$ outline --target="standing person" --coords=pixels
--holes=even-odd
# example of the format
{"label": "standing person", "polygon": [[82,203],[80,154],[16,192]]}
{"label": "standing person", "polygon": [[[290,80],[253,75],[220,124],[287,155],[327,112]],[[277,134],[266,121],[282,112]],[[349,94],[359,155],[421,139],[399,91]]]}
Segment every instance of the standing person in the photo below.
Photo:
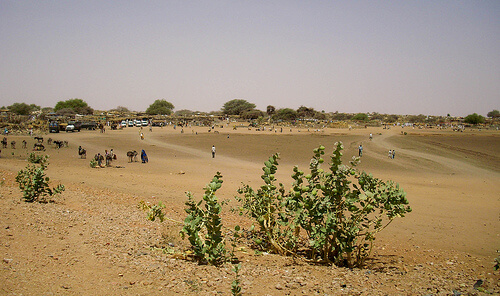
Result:
{"label": "standing person", "polygon": [[395,157],[395,150],[392,150],[392,159],[396,158]]}
{"label": "standing person", "polygon": [[369,137],[370,141],[371,141],[373,137],[372,133],[370,133]]}
{"label": "standing person", "polygon": [[144,135],[141,131],[140,136],[141,140],[144,140]]}
{"label": "standing person", "polygon": [[142,149],[141,153],[141,157],[142,163],[148,163],[148,157],[144,149]]}
{"label": "standing person", "polygon": [[360,144],[358,148],[358,154],[360,158],[362,156],[363,148],[361,144]]}
{"label": "standing person", "polygon": [[392,159],[392,150],[389,150],[388,155],[389,158]]}
{"label": "standing person", "polygon": [[216,150],[214,144],[212,147],[212,151],[211,149],[212,153],[212,158],[214,158],[216,153]]}

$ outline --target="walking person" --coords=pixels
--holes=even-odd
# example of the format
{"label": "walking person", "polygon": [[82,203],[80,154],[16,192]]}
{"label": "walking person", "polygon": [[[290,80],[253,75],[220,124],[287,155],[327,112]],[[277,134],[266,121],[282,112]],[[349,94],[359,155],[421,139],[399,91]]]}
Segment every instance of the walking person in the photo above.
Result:
{"label": "walking person", "polygon": [[212,154],[212,158],[215,158],[216,150],[214,145],[213,145],[211,150]]}
{"label": "walking person", "polygon": [[389,150],[388,155],[389,159],[392,159],[392,150]]}
{"label": "walking person", "polygon": [[392,159],[396,158],[395,157],[395,150],[392,150]]}
{"label": "walking person", "polygon": [[358,148],[358,153],[359,157],[362,157],[363,148],[361,144],[360,144]]}

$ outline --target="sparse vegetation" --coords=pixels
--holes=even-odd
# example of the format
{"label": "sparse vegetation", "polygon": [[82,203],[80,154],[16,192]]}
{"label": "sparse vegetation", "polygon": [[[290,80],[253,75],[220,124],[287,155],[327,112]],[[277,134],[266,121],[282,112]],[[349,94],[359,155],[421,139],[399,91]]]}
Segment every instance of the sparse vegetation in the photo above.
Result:
{"label": "sparse vegetation", "polygon": [[32,161],[37,161],[40,165],[38,166],[34,164],[28,164],[25,169],[19,171],[16,177],[16,181],[19,185],[19,187],[23,193],[23,197],[26,202],[47,202],[48,198],[49,198],[64,191],[65,189],[64,185],[59,185],[51,189],[49,185],[50,178],[45,176],[45,170],[48,165],[48,156],[40,158],[33,156],[32,158],[33,153],[29,155]]}
{"label": "sparse vegetation", "polygon": [[[236,198],[242,205],[239,210],[255,220],[260,228],[254,241],[261,250],[270,251],[275,253],[306,257],[314,262],[333,263],[340,266],[359,267],[363,265],[365,259],[369,256],[376,233],[384,229],[395,217],[402,217],[411,210],[405,192],[390,181],[384,182],[356,169],[359,159],[353,159],[350,166],[344,165],[341,160],[343,147],[341,143],[337,143],[332,155],[329,171],[324,171],[321,167],[325,148],[321,146],[315,149],[310,164],[310,173],[306,174],[297,167],[294,168],[292,177],[294,181],[291,189],[287,192],[282,184],[275,185],[275,174],[277,170],[279,154],[271,156],[263,168],[264,173],[261,177],[265,183],[256,191],[246,184],[239,191],[240,196]],[[306,240],[301,236],[301,232],[305,232]]]}
{"label": "sparse vegetation", "polygon": [[92,168],[96,168],[98,164],[98,163],[93,157],[90,161],[90,167]]}
{"label": "sparse vegetation", "polygon": [[[221,231],[223,226],[220,216],[222,208],[214,193],[222,186],[222,176],[218,171],[210,183],[205,188],[205,193],[202,200],[196,203],[191,193],[187,192],[188,200],[185,204],[187,207],[185,210],[188,215],[184,221],[184,226],[181,232],[183,238],[187,236],[193,250],[195,259],[200,263],[208,263],[212,265],[219,266],[227,260],[224,236]],[[204,201],[204,208],[200,207]]]}
{"label": "sparse vegetation", "polygon": [[234,265],[233,270],[235,273],[235,278],[232,283],[231,288],[231,292],[233,296],[241,296],[242,294],[242,290],[240,285],[239,276],[239,272],[241,269],[241,263]]}

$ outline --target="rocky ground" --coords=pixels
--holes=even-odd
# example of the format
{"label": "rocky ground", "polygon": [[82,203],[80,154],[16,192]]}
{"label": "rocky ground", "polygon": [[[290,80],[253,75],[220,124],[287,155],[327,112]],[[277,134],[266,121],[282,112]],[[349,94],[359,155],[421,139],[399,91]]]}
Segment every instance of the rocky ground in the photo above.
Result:
{"label": "rocky ground", "polygon": [[[171,220],[182,221],[184,217],[185,190],[197,190],[195,198],[217,169],[223,172],[224,182],[221,199],[232,199],[236,188],[243,182],[258,184],[263,159],[278,150],[282,156],[281,165],[287,169],[277,177],[282,179],[287,177],[292,166],[298,163],[307,165],[310,151],[320,143],[328,147],[340,139],[345,143],[347,156],[355,154],[357,146],[364,138],[365,155],[360,167],[383,178],[397,180],[407,192],[413,212],[403,219],[398,219],[377,238],[372,255],[362,270],[310,264],[300,259],[269,254],[259,254],[244,244],[239,244],[235,253],[241,263],[240,284],[245,295],[500,295],[499,272],[492,269],[499,241],[498,181],[500,160],[496,154],[500,146],[500,139],[496,133],[480,135],[473,133],[456,135],[452,133],[425,131],[400,137],[399,132],[374,129],[369,131],[334,130],[329,133],[308,134],[294,130],[281,135],[233,131],[218,134],[208,133],[202,129],[182,134],[177,130],[163,128],[146,134],[146,140],[139,140],[137,130],[110,131],[103,134],[91,131],[68,134],[49,135],[58,140],[69,140],[70,146],[59,149],[50,146],[43,152],[51,156],[47,173],[53,186],[60,182],[66,186],[66,191],[49,203],[25,203],[15,180],[16,172],[25,166],[28,152],[20,149],[3,149],[0,159],[0,295],[231,295],[231,285],[236,276],[229,262],[221,267],[198,265],[186,255],[189,245],[179,237],[180,224],[173,222],[150,222],[138,205],[141,200],[153,203],[161,201],[166,205],[165,213]],[[119,157],[111,168],[90,169],[89,157],[112,147]],[[147,149],[150,160],[148,164],[128,163],[125,154],[128,149]],[[245,221],[225,209],[222,220],[228,227]],[[398,150],[397,160],[387,160],[387,147]],[[88,150],[88,159],[80,159],[77,154],[79,144]],[[32,147],[34,141],[26,136],[12,136],[19,144],[25,138]],[[217,148],[217,157],[212,159],[209,152],[213,143]],[[375,135],[373,142],[365,140],[368,131]]]}
{"label": "rocky ground", "polygon": [[[176,234],[180,227],[172,222],[157,223],[146,220],[145,215],[133,201],[132,197],[106,190],[96,190],[83,186],[68,186],[63,196],[52,203],[23,203],[12,173],[3,171],[0,201],[2,210],[0,218],[0,253],[2,257],[0,276],[3,282],[0,289],[2,295],[53,295],[68,294],[119,295],[123,294],[136,295],[176,294],[189,295],[230,295],[231,282],[236,278],[230,263],[219,268],[197,264],[182,255],[187,246]],[[492,263],[481,258],[454,251],[443,252],[424,248],[393,243],[376,246],[375,254],[364,269],[351,269],[328,266],[315,266],[297,259],[267,254],[256,255],[249,247],[242,246],[236,253],[241,262],[240,283],[244,295],[475,295],[500,294],[499,273],[492,270]]]}

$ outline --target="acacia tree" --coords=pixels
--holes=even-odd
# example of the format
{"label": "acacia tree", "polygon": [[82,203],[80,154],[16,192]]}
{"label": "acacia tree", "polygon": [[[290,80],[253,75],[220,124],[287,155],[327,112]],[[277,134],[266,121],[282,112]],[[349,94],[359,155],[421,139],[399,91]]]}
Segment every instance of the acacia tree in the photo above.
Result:
{"label": "acacia tree", "polygon": [[297,119],[298,116],[296,111],[290,108],[283,108],[278,110],[277,110],[275,114],[273,116],[273,120],[277,120],[290,121]]}
{"label": "acacia tree", "polygon": [[241,118],[246,119],[258,119],[259,117],[263,117],[264,113],[264,112],[255,109],[253,110],[246,111],[241,114]]}
{"label": "acacia tree", "polygon": [[174,105],[171,103],[163,99],[158,99],[147,108],[146,113],[150,115],[169,115],[171,114],[173,109],[174,109]]}
{"label": "acacia tree", "polygon": [[474,124],[484,123],[485,122],[485,118],[482,116],[477,114],[476,112],[465,117],[464,120],[465,123]]}
{"label": "acacia tree", "polygon": [[487,113],[487,116],[494,119],[500,117],[500,111],[499,111],[495,109],[496,110],[493,110]]}
{"label": "acacia tree", "polygon": [[81,99],[76,98],[74,99],[69,99],[65,101],[58,101],[54,108],[54,111],[57,112],[62,109],[67,109],[65,108],[72,109],[75,113],[79,114],[83,114],[86,115],[93,114],[93,110],[86,102]]}
{"label": "acacia tree", "polygon": [[270,118],[273,114],[275,114],[276,110],[276,108],[274,106],[270,105],[268,105],[266,109],[266,112]]}
{"label": "acacia tree", "polygon": [[225,103],[222,108],[223,113],[229,115],[240,115],[245,112],[248,111],[253,110],[256,106],[256,105],[247,101],[243,99],[234,99]]}
{"label": "acacia tree", "polygon": [[34,105],[36,104],[31,104],[29,105],[25,103],[15,103],[12,105],[7,107],[9,111],[21,115],[28,115],[32,112],[38,110],[40,110],[40,106]]}
{"label": "acacia tree", "polygon": [[122,106],[118,106],[114,109],[109,110],[111,111],[115,111],[121,114],[128,113],[131,111],[126,107]]}
{"label": "acacia tree", "polygon": [[317,111],[314,110],[314,108],[310,108],[303,106],[302,106],[297,109],[297,113],[298,117],[303,118],[314,118],[317,112]]}

